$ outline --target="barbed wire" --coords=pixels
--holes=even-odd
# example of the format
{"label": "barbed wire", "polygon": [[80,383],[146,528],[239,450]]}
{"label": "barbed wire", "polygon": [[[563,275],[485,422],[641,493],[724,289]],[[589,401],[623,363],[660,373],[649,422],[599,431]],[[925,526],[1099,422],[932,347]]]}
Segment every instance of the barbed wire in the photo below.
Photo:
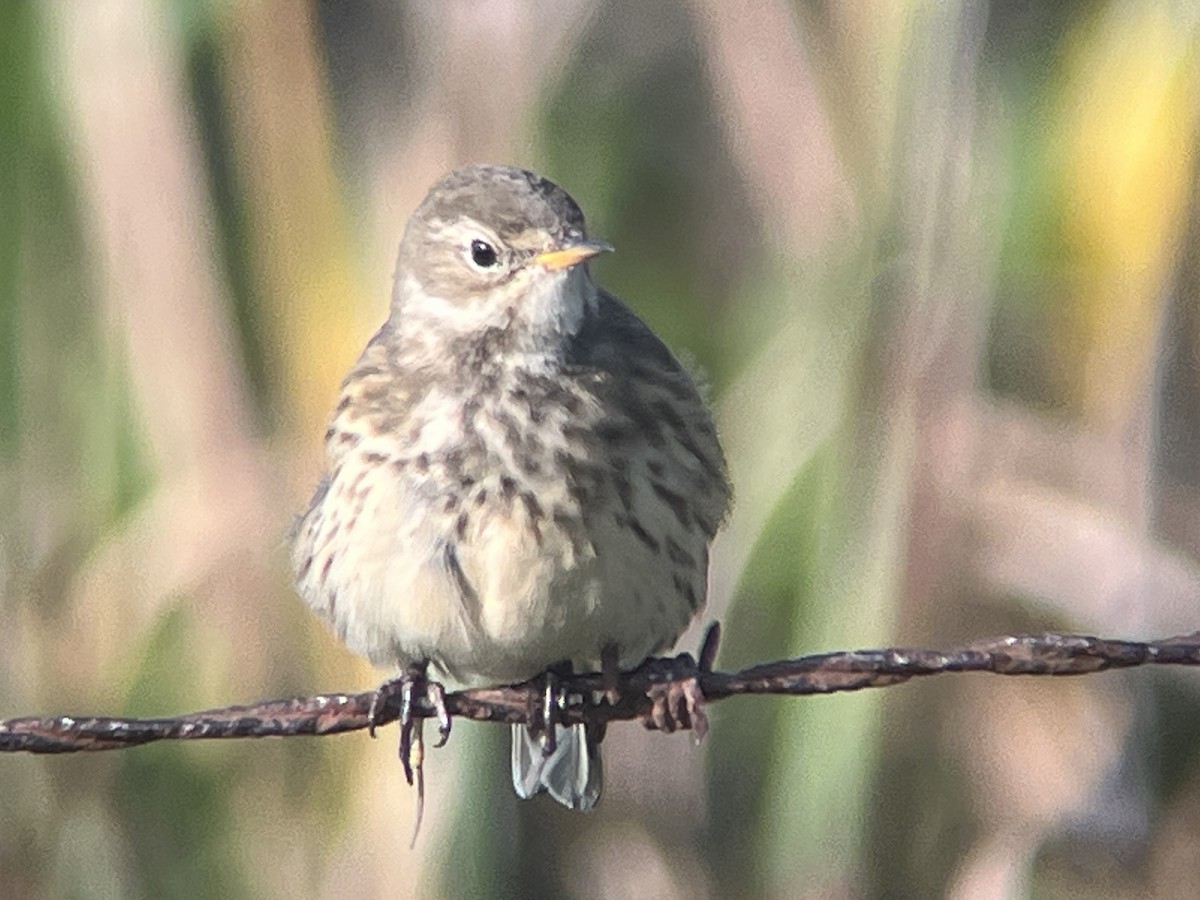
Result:
{"label": "barbed wire", "polygon": [[[1061,633],[1005,636],[981,640],[947,650],[893,648],[826,653],[756,665],[731,673],[712,671],[719,629],[713,625],[696,662],[689,654],[650,660],[630,672],[564,675],[559,678],[560,702],[554,718],[561,724],[586,723],[599,729],[614,721],[641,720],[645,726],[667,731],[693,727],[701,737],[708,723],[698,702],[708,703],[743,694],[805,695],[834,693],[895,685],[917,677],[956,672],[988,672],[1000,675],[1079,675],[1145,665],[1200,666],[1200,632],[1146,643]],[[280,737],[338,734],[386,724],[397,719],[398,709],[388,701],[369,718],[376,691],[278,699],[155,719],[64,715],[0,720],[0,752],[62,753],[120,749],[165,740]],[[445,694],[445,708],[451,717],[489,722],[538,724],[542,722],[546,680],[538,678],[520,684],[468,689]],[[419,693],[412,698],[412,715],[416,720],[437,716],[438,709]]]}

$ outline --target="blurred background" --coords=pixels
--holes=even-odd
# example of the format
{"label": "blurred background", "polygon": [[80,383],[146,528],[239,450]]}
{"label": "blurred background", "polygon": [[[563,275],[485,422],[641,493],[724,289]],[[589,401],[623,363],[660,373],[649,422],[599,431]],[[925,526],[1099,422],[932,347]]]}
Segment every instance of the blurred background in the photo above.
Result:
{"label": "blurred background", "polygon": [[[617,251],[592,271],[708,376],[737,488],[736,510],[717,546],[708,619],[724,621],[721,668],[833,649],[899,644],[940,646],[1001,633],[1059,628],[1127,638],[1163,637],[1200,628],[1200,5],[1189,2],[717,2],[713,0],[235,3],[228,0],[8,0],[0,6],[0,613],[0,716],[69,713],[164,715],[268,697],[373,687],[385,674],[350,656],[291,590],[284,536],[321,470],[321,435],[341,377],[385,315],[395,246],[408,214],[442,172],[469,161],[519,162],[566,186]],[[78,897],[1192,897],[1200,880],[1200,687],[1193,672],[1134,671],[1069,680],[953,676],[851,696],[723,701],[704,747],[629,725],[609,730],[605,804],[590,817],[514,798],[508,779],[507,730],[461,722],[447,748],[429,754],[426,827],[410,852],[415,804],[396,763],[395,730],[322,739],[165,745],[97,756],[0,758],[0,894],[7,898]]]}

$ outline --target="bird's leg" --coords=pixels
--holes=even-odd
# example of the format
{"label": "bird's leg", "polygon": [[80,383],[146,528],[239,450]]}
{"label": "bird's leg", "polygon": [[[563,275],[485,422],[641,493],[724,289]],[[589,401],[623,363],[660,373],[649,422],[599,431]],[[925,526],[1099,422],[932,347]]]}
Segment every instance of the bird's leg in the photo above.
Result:
{"label": "bird's leg", "polygon": [[550,666],[541,677],[543,682],[542,690],[539,698],[540,702],[530,719],[529,725],[533,734],[539,738],[543,754],[548,757],[554,753],[557,747],[556,726],[566,699],[562,684],[562,679],[570,676],[573,672],[571,661],[563,661]]}
{"label": "bird's leg", "polygon": [[665,680],[652,684],[647,693],[652,703],[649,720],[644,720],[647,727],[671,733],[678,729],[692,729],[699,743],[707,733],[709,724],[704,707],[705,699],[700,681],[701,677],[712,670],[720,635],[719,623],[714,623],[707,632],[700,651],[700,663],[696,662],[689,654],[681,654],[668,662],[669,671]]}
{"label": "bird's leg", "polygon": [[413,768],[419,768],[422,762],[422,744],[418,733],[414,754],[414,735],[422,720],[413,715],[414,699],[422,694],[426,701],[434,710],[438,720],[439,740],[434,746],[441,747],[447,742],[451,729],[451,718],[446,705],[444,688],[439,682],[428,680],[426,676],[428,660],[409,665],[401,675],[382,684],[375,692],[368,713],[368,730],[373,738],[378,718],[392,704],[398,702],[397,720],[400,727],[399,753],[408,784],[414,784]]}

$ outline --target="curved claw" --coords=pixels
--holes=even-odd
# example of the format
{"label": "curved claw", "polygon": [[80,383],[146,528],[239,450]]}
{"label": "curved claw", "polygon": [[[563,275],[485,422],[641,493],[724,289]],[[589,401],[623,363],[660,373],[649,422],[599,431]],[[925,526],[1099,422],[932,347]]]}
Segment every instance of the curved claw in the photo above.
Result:
{"label": "curved claw", "polygon": [[445,745],[450,737],[452,721],[446,705],[446,696],[444,687],[440,682],[432,681],[426,683],[426,698],[437,714],[439,739],[433,746],[439,748]]}
{"label": "curved claw", "polygon": [[387,681],[380,685],[373,694],[367,715],[367,729],[370,737],[375,738],[376,727],[380,724],[379,720],[389,704],[398,693],[402,695],[404,682],[408,676],[404,675]]}

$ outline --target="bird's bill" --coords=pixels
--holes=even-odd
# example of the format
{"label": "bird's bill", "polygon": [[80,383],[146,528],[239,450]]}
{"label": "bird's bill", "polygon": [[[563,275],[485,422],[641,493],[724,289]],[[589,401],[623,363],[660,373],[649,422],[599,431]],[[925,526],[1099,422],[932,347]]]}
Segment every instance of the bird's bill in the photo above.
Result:
{"label": "bird's bill", "polygon": [[611,252],[614,248],[609,244],[602,241],[581,241],[561,248],[545,251],[536,255],[533,261],[550,271],[559,270],[573,266],[603,252]]}

